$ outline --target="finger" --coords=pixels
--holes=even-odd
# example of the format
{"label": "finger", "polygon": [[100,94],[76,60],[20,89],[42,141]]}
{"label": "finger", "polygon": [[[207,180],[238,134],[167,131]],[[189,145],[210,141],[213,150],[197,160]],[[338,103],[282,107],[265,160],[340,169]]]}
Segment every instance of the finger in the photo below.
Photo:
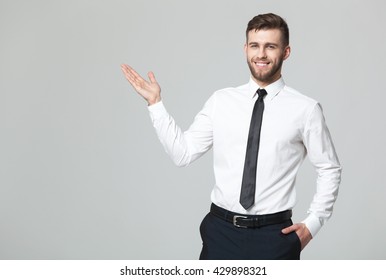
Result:
{"label": "finger", "polygon": [[121,69],[124,74],[127,77],[125,78],[130,78],[130,80],[133,80],[134,77],[133,76],[129,70],[130,69],[128,65],[123,65],[125,64],[121,65]]}
{"label": "finger", "polygon": [[127,71],[133,78],[135,80],[140,83],[144,82],[145,81],[134,69],[127,65]]}
{"label": "finger", "polygon": [[150,71],[148,74],[149,79],[151,83],[157,83],[154,73]]}
{"label": "finger", "polygon": [[121,68],[125,75],[126,74],[130,74],[130,70],[129,72],[130,67],[127,65],[123,64],[122,63]]}
{"label": "finger", "polygon": [[134,81],[143,82],[144,80],[135,70],[128,65],[122,65],[121,68],[122,70],[125,74],[128,77],[132,80]]}
{"label": "finger", "polygon": [[146,82],[135,70],[128,65],[122,65],[121,67],[124,74],[126,78],[129,82],[137,91],[144,87],[144,86]]}
{"label": "finger", "polygon": [[123,74],[124,74],[126,79],[128,80],[131,85],[135,87],[137,84],[137,83],[133,75],[129,72],[127,68],[122,67]]}
{"label": "finger", "polygon": [[282,233],[284,234],[288,234],[292,232],[297,230],[298,229],[298,225],[294,224],[295,225],[292,225],[286,228],[282,229]]}
{"label": "finger", "polygon": [[121,64],[121,68],[123,69],[127,69],[128,65],[124,64]]}

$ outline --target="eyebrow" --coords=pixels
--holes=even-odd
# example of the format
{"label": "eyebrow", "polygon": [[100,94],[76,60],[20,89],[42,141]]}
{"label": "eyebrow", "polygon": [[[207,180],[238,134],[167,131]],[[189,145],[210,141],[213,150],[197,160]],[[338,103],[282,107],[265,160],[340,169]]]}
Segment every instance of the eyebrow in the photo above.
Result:
{"label": "eyebrow", "polygon": [[[262,44],[266,46],[267,45],[272,45],[278,47],[279,45],[279,44],[268,42],[266,43]],[[257,42],[249,42],[248,45],[256,45],[254,44],[259,45],[261,45]]]}

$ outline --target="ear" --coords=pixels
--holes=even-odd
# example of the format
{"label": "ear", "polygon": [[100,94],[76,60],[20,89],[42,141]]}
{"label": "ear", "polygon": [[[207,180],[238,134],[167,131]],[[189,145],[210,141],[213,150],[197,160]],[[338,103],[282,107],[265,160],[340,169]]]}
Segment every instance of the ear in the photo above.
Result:
{"label": "ear", "polygon": [[291,48],[289,45],[286,47],[285,46],[283,60],[285,60],[290,56]]}
{"label": "ear", "polygon": [[244,51],[246,55],[247,53],[247,49],[248,45],[247,47],[247,41],[244,45]]}

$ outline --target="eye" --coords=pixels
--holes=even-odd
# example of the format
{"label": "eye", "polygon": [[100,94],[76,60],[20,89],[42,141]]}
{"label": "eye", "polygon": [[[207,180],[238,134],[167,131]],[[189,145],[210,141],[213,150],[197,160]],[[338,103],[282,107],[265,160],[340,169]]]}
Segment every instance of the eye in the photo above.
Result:
{"label": "eye", "polygon": [[274,45],[268,45],[268,47],[266,48],[271,49],[275,49],[277,47]]}

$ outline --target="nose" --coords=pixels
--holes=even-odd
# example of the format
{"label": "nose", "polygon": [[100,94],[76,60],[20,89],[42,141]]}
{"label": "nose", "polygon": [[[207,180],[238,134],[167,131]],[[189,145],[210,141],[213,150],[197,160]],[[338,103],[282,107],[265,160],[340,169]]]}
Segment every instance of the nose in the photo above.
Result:
{"label": "nose", "polygon": [[258,49],[258,51],[257,55],[259,59],[265,59],[267,57],[266,54],[265,48],[262,47]]}

